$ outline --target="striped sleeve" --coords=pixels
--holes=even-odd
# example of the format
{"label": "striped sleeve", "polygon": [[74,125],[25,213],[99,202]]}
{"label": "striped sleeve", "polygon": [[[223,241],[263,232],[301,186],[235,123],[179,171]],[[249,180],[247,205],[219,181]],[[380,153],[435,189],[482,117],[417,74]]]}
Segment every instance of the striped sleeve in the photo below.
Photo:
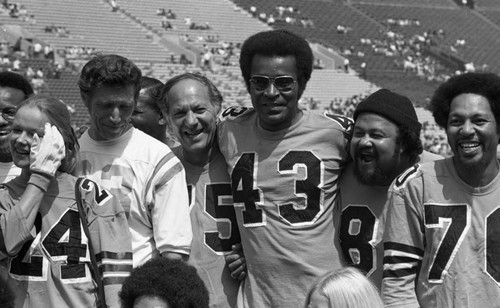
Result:
{"label": "striped sleeve", "polygon": [[153,174],[147,183],[146,191],[148,208],[152,220],[153,232],[157,250],[162,254],[166,252],[173,252],[188,255],[190,252],[190,247],[192,239],[192,233],[190,216],[189,211],[189,200],[184,169],[179,159],[175,156],[173,152],[169,152],[156,164]]}
{"label": "striped sleeve", "polygon": [[97,264],[103,283],[107,307],[120,307],[120,303],[118,295],[124,280],[129,276],[133,266],[131,237],[128,222],[125,211],[118,199],[106,189],[89,179],[86,179],[81,182],[80,188],[87,207],[87,216],[88,226],[91,237],[91,241],[96,257]]}
{"label": "striped sleeve", "polygon": [[386,220],[384,236],[384,248],[382,293],[386,307],[417,307],[419,306],[416,294],[416,280],[424,255],[424,236],[421,226],[420,211],[416,210],[419,205],[413,204],[415,199],[408,196],[406,188],[391,190],[389,192],[387,220]]}

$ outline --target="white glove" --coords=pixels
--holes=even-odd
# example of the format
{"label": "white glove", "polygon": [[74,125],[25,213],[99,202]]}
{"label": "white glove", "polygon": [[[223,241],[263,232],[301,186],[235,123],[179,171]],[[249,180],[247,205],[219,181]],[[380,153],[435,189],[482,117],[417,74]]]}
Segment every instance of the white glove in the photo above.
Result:
{"label": "white glove", "polygon": [[65,157],[65,147],[63,138],[56,126],[46,123],[45,126],[44,135],[42,139],[36,134],[34,134],[30,152],[30,171],[44,174],[53,177],[61,164],[62,159]]}

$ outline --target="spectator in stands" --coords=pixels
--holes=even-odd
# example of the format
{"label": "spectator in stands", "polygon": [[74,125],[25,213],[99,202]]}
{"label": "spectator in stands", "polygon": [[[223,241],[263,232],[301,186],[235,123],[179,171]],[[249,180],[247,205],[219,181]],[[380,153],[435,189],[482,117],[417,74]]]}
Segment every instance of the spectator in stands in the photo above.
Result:
{"label": "spectator in stands", "polygon": [[267,22],[267,14],[265,12],[261,12],[258,17],[259,19],[260,20],[264,22]]}
{"label": "spectator in stands", "polygon": [[360,66],[361,72],[361,78],[366,79],[367,75],[366,76],[367,72],[367,68],[366,67],[367,65],[365,61],[363,61]]}
{"label": "spectator in stands", "polygon": [[268,25],[272,25],[276,22],[275,21],[274,17],[271,13],[267,19],[267,23]]}
{"label": "spectator in stands", "polygon": [[156,10],[156,15],[161,16],[166,16],[166,12],[164,8],[160,8]]}
{"label": "spectator in stands", "polygon": [[114,12],[118,11],[119,8],[116,2],[116,0],[110,0],[110,4],[112,9],[112,12]]}
{"label": "spectator in stands", "polygon": [[180,58],[179,63],[184,65],[186,66],[192,63],[187,59],[187,58],[185,54],[181,54]]}
{"label": "spectator in stands", "polygon": [[320,277],[309,289],[304,308],[348,307],[363,308],[383,308],[384,306],[377,289],[360,271],[352,267],[347,267],[342,269],[330,272]]}
{"label": "spectator in stands", "polygon": [[118,55],[99,55],[88,62],[82,69],[79,82],[81,98],[90,113],[91,125],[79,140],[81,161],[78,170],[79,174],[90,178],[106,187],[119,197],[128,213],[134,252],[134,266],[138,266],[157,256],[180,259],[187,259],[192,238],[192,233],[189,215],[189,203],[184,170],[180,162],[166,145],[132,126],[131,119],[140,91],[141,70],[131,61]]}
{"label": "spectator in stands", "polygon": [[213,54],[211,50],[207,50],[207,51],[203,53],[202,58],[203,63],[202,65],[202,69],[212,71],[212,62]]}
{"label": "spectator in stands", "polygon": [[195,268],[183,262],[176,260],[168,260],[160,258],[156,258],[135,269],[125,282],[120,293],[122,308],[146,307],[151,308],[209,308],[209,296],[206,288],[203,282],[198,275]]}
{"label": "spectator in stands", "polygon": [[20,169],[13,164],[8,138],[12,128],[12,124],[17,106],[34,93],[30,83],[22,76],[16,73],[5,71],[7,72],[0,72],[0,107],[2,113],[0,119],[0,183],[6,182],[20,174]]}
{"label": "spectator in stands", "polygon": [[255,18],[256,16],[257,18],[257,9],[256,7],[252,5],[249,10],[250,10],[251,15]]}
{"label": "spectator in stands", "polygon": [[168,19],[176,19],[176,15],[170,8],[165,15]]}
{"label": "spectator in stands", "polygon": [[344,69],[345,73],[349,73],[350,62],[348,58],[346,58],[348,57],[344,58]]}
{"label": "spectator in stands", "polygon": [[314,69],[324,69],[324,67],[325,67],[323,62],[322,59],[318,58],[316,59],[315,60],[314,65]]}
{"label": "spectator in stands", "polygon": [[162,28],[166,30],[173,29],[173,27],[169,20],[168,20],[166,16],[164,16],[162,22],[161,20],[161,24]]}
{"label": "spectator in stands", "polygon": [[314,23],[311,19],[307,17],[303,17],[302,19],[301,17],[301,25],[305,28],[312,28],[314,27]]}

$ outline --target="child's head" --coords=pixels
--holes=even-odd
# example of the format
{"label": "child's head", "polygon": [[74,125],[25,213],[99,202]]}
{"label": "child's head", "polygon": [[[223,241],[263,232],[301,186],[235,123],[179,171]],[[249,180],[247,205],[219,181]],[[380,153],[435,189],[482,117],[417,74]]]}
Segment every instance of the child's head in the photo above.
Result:
{"label": "child's head", "polygon": [[306,308],[325,308],[329,307],[342,308],[382,308],[383,304],[378,291],[374,285],[358,270],[352,267],[348,267],[328,273],[318,279],[311,287],[307,295],[305,305]]}

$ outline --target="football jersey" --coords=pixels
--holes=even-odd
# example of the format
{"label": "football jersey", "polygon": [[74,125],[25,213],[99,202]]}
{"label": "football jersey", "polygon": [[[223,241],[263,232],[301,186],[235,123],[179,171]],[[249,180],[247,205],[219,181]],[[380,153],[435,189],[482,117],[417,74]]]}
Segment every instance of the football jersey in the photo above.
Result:
{"label": "football jersey", "polygon": [[[387,196],[389,186],[367,185],[358,180],[354,172],[354,164],[350,162],[343,172],[340,181],[340,193],[338,199],[339,206],[337,209],[341,211],[341,222],[339,234],[342,250],[347,261],[361,270],[367,275],[380,291],[382,281],[383,271],[383,244],[382,242],[384,230]],[[416,161],[428,162],[444,158],[441,156],[424,151]]]}
{"label": "football jersey", "polygon": [[197,268],[197,272],[204,282],[209,292],[210,307],[235,307],[238,290],[239,282],[231,277],[225,261],[225,255],[232,251],[231,246],[241,242],[232,199],[230,181],[227,171],[227,166],[223,157],[220,153],[214,157],[203,167],[192,165],[183,158],[181,149],[176,147],[174,151],[184,165],[190,198],[190,212],[193,231],[193,238],[189,262]]}
{"label": "football jersey", "polygon": [[385,302],[388,306],[427,307],[500,307],[500,172],[488,185],[481,187],[471,187],[458,177],[451,158],[420,165],[409,169],[395,180],[389,191],[389,199],[384,241],[384,267],[383,294]]}
{"label": "football jersey", "polygon": [[9,264],[9,283],[15,292],[16,307],[97,307],[97,285],[91,273],[91,266],[89,245],[92,245],[97,260],[98,270],[103,284],[108,307],[120,307],[118,295],[122,284],[132,269],[132,250],[128,224],[125,212],[116,198],[93,181],[86,179],[81,182],[79,187],[86,213],[90,238],[84,232],[75,198],[75,186],[77,178],[64,173],[58,174],[56,180],[52,181],[41,203],[34,227],[28,227],[23,214],[16,205],[19,201],[26,187],[28,179],[23,175],[7,183],[0,186],[0,224],[7,254],[11,256]]}
{"label": "football jersey", "polygon": [[179,160],[166,145],[135,128],[131,128],[121,136],[113,140],[99,141],[93,140],[86,131],[79,140],[80,146],[80,162],[77,173],[95,181],[110,190],[112,194],[119,196],[121,203],[127,212],[132,240],[134,268],[165,252],[172,252],[184,254],[189,254],[192,234],[189,212],[189,203],[184,169]]}
{"label": "football jersey", "polygon": [[234,205],[247,266],[247,276],[244,282],[238,305],[246,307],[300,307],[304,304],[306,292],[317,277],[329,271],[341,268],[344,262],[334,227],[334,220],[341,218],[333,216],[334,201],[337,195],[339,174],[348,158],[346,151],[347,140],[352,121],[340,116],[328,116],[318,111],[304,111],[300,120],[289,128],[274,133],[260,128],[255,110],[250,109],[238,116],[228,118],[219,124],[219,145],[228,165],[232,185]]}
{"label": "football jersey", "polygon": [[[0,183],[4,183],[9,181],[18,176],[21,174],[21,170],[19,167],[15,166],[13,162],[0,162]],[[7,279],[7,257],[4,253],[0,251],[0,275],[3,279]]]}

